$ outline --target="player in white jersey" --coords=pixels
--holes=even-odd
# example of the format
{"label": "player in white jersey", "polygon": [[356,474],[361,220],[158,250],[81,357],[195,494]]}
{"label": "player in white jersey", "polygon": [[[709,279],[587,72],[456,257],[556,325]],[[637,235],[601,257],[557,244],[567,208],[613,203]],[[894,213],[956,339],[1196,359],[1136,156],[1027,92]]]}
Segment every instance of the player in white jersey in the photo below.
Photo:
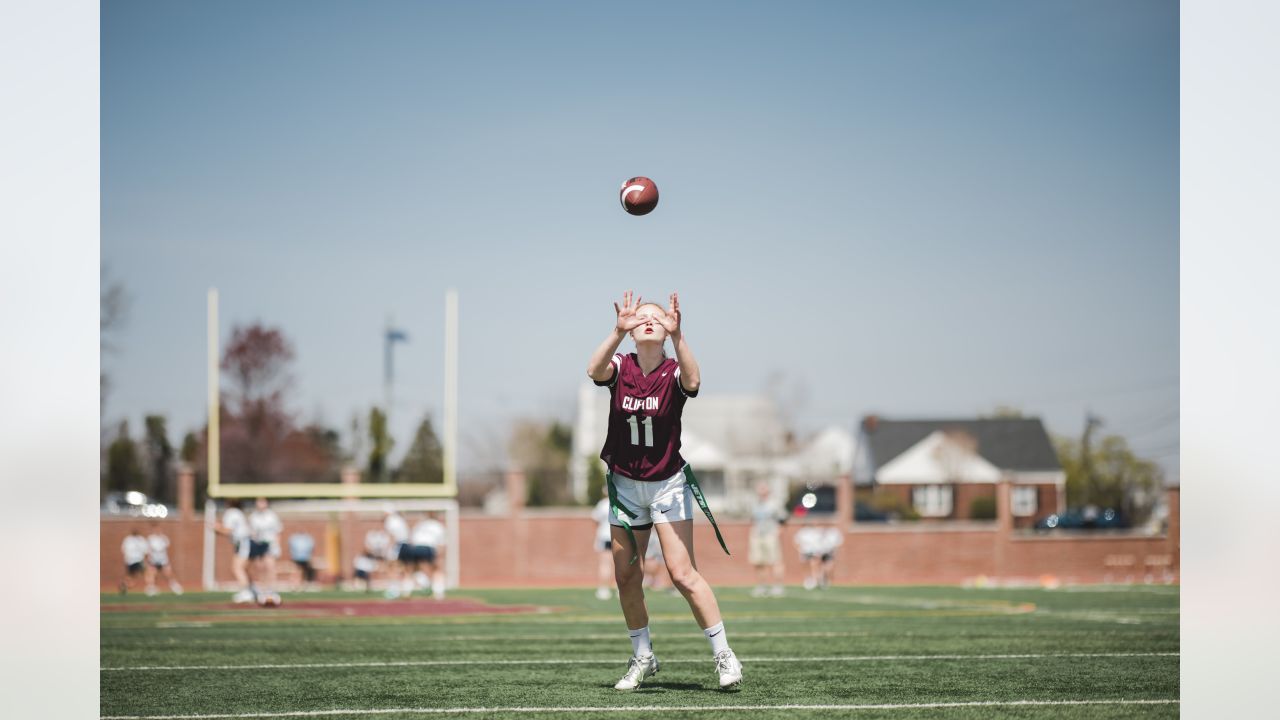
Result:
{"label": "player in white jersey", "polygon": [[821,537],[820,548],[820,569],[819,582],[821,587],[829,586],[834,569],[836,549],[843,544],[844,536],[839,528],[832,526],[824,529]]}
{"label": "player in white jersey", "polygon": [[443,600],[445,595],[445,582],[440,560],[443,550],[447,543],[445,526],[435,517],[435,513],[430,513],[415,525],[412,532],[413,554],[417,567],[425,566],[430,574],[432,596],[437,600]]}
{"label": "player in white jersey", "polygon": [[804,581],[804,589],[809,590],[816,588],[819,584],[821,572],[821,562],[823,539],[823,529],[812,525],[807,518],[804,525],[797,531],[794,541],[807,571],[807,575]]}
{"label": "player in white jersey", "polygon": [[607,600],[612,597],[613,574],[612,545],[609,518],[610,510],[609,501],[606,496],[600,500],[592,510],[592,518],[596,523],[596,528],[593,547],[597,557],[597,578],[598,586],[596,592],[597,599]]}
{"label": "player in white jersey", "polygon": [[378,567],[380,562],[387,559],[387,548],[390,543],[390,537],[383,530],[371,530],[366,533],[363,551],[353,559],[353,566],[355,581],[364,583],[364,590],[368,593],[372,588],[372,578]]}
{"label": "player in white jersey", "polygon": [[132,587],[134,579],[141,579],[144,574],[148,547],[146,538],[135,528],[131,528],[128,534],[122,542],[121,547],[125,568],[125,574],[119,585],[120,594],[125,594]]}
{"label": "player in white jersey", "polygon": [[259,577],[262,586],[258,597],[260,604],[275,605],[280,604],[280,596],[275,592],[276,584],[276,560],[280,555],[280,544],[279,540],[283,527],[278,515],[270,509],[268,499],[261,497],[256,500],[255,509],[248,518],[250,533],[250,545],[249,558],[251,565],[255,565],[261,572]]}
{"label": "player in white jersey", "polygon": [[412,581],[408,576],[410,569],[414,562],[412,547],[409,543],[409,527],[407,522],[394,507],[389,504],[384,507],[384,529],[392,541],[387,557],[389,568],[389,583],[385,595],[389,599],[399,598],[406,589],[411,592],[412,588]]}
{"label": "player in white jersey", "polygon": [[162,575],[167,582],[171,591],[176,595],[181,595],[184,591],[173,574],[168,554],[170,543],[169,539],[161,530],[158,523],[153,520],[150,524],[150,533],[146,538],[148,545],[148,561],[146,571],[146,595],[156,595],[155,582],[157,575]]}
{"label": "player in white jersey", "polygon": [[679,595],[678,591],[669,583],[669,573],[666,567],[665,559],[660,542],[650,542],[647,548],[642,562],[644,567],[643,572],[642,587],[655,591],[668,590],[674,595]]}
{"label": "player in white jersey", "polygon": [[257,598],[256,589],[251,582],[248,571],[250,547],[250,530],[248,520],[241,508],[240,500],[232,498],[228,500],[221,521],[215,528],[215,532],[228,537],[233,547],[232,572],[241,589],[233,595],[232,601],[236,603],[246,603],[255,602]]}

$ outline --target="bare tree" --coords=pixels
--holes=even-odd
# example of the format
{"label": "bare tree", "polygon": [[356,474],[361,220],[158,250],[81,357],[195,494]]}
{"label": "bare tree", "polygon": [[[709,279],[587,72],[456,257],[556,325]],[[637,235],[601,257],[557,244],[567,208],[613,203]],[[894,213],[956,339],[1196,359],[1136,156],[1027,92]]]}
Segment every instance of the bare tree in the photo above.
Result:
{"label": "bare tree", "polygon": [[[110,280],[105,266],[100,269],[100,351],[104,355],[118,351],[117,337],[127,320],[131,299],[121,282]],[[105,405],[110,386],[109,378],[105,372],[100,372],[100,416],[105,413]]]}

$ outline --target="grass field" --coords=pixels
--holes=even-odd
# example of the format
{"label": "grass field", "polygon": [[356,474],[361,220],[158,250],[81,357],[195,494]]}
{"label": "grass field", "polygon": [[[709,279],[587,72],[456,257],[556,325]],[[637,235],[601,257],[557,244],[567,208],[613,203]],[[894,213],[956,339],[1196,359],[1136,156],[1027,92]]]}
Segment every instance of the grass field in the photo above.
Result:
{"label": "grass field", "polygon": [[662,717],[749,718],[1134,718],[1177,717],[1179,710],[1179,595],[1176,586],[1109,586],[1055,590],[973,589],[934,587],[790,589],[786,598],[753,599],[745,587],[718,590],[730,642],[744,664],[744,686],[738,693],[719,692],[707,643],[680,597],[650,593],[651,628],[662,671],[636,693],[619,693],[611,687],[625,670],[630,646],[616,601],[598,601],[589,589],[464,591],[449,597],[470,604],[533,606],[523,614],[396,615],[427,604],[416,600],[402,607],[374,596],[336,593],[287,594],[281,609],[241,609],[230,606],[227,593],[152,597],[103,595],[101,627],[101,712],[104,717],[406,718],[443,716],[516,718],[537,710],[539,717],[633,717],[663,709]]}

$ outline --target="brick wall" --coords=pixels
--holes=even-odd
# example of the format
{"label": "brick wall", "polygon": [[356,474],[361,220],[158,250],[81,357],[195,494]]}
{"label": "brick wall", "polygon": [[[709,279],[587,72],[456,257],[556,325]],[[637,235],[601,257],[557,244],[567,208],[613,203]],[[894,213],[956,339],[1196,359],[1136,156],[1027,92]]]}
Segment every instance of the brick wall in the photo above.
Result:
{"label": "brick wall", "polygon": [[[1039,535],[1009,530],[998,522],[966,523],[855,524],[846,529],[844,546],[837,552],[836,583],[957,583],[979,576],[1028,579],[1050,574],[1065,582],[1096,582],[1125,579],[1118,566],[1141,578],[1148,566],[1177,573],[1179,566],[1179,494],[1176,488],[1169,491],[1170,522],[1167,536],[1105,535]],[[526,512],[510,518],[463,514],[460,527],[461,581],[464,587],[540,586],[593,586],[596,566],[591,544],[595,527],[586,510]],[[713,584],[738,585],[754,583],[754,573],[746,561],[748,522],[728,520],[720,525],[733,556],[727,558],[719,548],[709,525],[700,518],[694,527],[698,566]],[[170,558],[181,582],[191,588],[199,588],[203,547],[203,520],[198,516],[191,520],[165,520],[157,525],[171,538]],[[101,586],[112,589],[123,574],[120,544],[132,525],[147,533],[148,524],[104,517],[101,523]],[[305,528],[316,540],[316,556],[325,556],[328,518],[285,517],[287,535]],[[804,575],[792,542],[798,526],[789,523],[783,530],[787,583],[799,583]],[[218,537],[217,580],[230,581],[229,542]],[[356,538],[381,524],[377,519],[351,522]],[[342,563],[348,570],[351,556],[358,548],[343,548]]]}

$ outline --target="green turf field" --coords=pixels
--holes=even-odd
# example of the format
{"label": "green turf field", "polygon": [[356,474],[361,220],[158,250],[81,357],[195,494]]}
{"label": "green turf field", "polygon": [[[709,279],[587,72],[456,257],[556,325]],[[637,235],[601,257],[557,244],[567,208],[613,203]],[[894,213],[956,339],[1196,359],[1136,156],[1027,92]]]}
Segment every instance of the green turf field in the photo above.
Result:
{"label": "green turf field", "polygon": [[836,588],[808,592],[790,587],[786,598],[753,599],[745,587],[718,590],[730,642],[744,664],[744,686],[738,693],[719,692],[707,644],[681,597],[650,593],[651,630],[662,671],[636,693],[617,693],[611,686],[625,672],[630,646],[616,601],[596,601],[590,589],[459,591],[448,599],[534,607],[531,614],[365,615],[391,603],[374,596],[333,593],[286,594],[281,609],[236,609],[226,593],[152,597],[104,595],[101,632],[101,712],[104,717],[248,717],[401,718],[442,716],[516,718],[537,709],[542,717],[630,717],[664,708],[663,717],[749,718],[1130,718],[1177,717],[1179,710],[1179,596],[1176,586],[1107,587],[1062,589]]}

